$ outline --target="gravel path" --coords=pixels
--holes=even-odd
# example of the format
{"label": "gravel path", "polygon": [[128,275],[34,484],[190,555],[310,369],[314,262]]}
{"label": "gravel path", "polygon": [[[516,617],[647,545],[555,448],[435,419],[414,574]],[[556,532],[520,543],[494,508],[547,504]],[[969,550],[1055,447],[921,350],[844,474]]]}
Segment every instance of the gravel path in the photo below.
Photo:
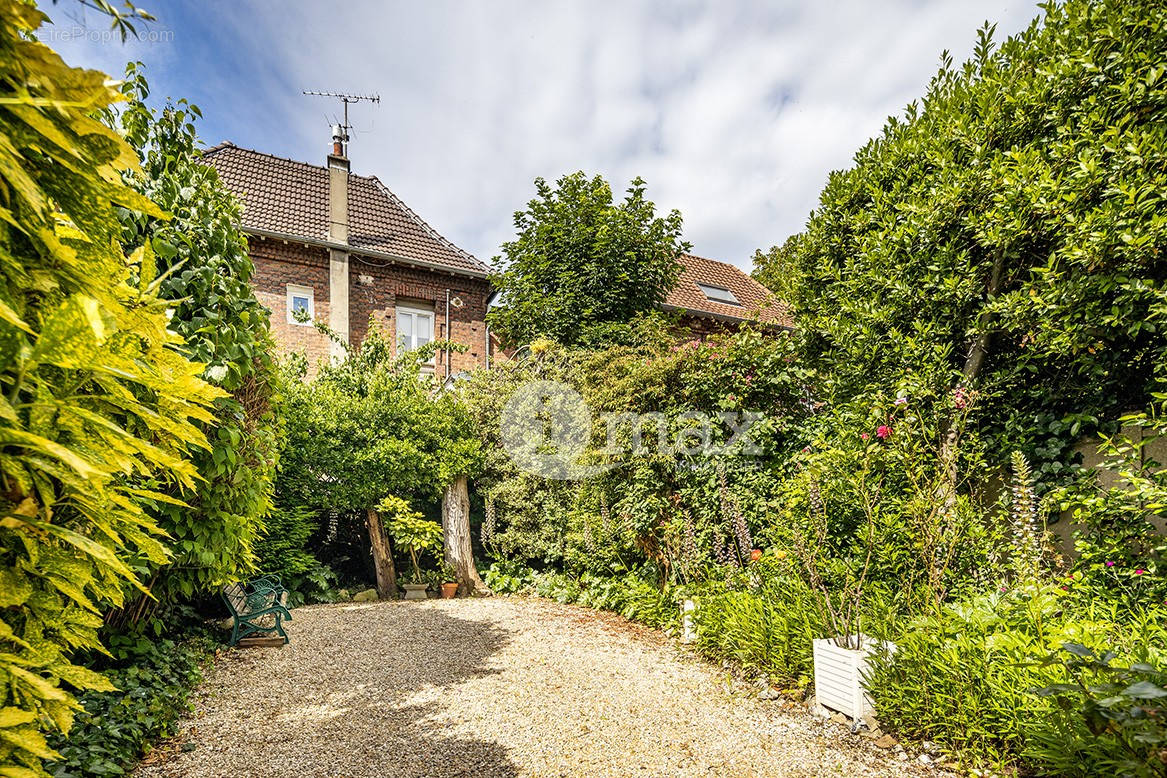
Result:
{"label": "gravel path", "polygon": [[936,774],[930,769],[904,762],[835,724],[821,723],[798,706],[759,700],[742,684],[736,692],[724,673],[658,634],[611,615],[535,599],[500,598],[312,606],[295,610],[288,646],[225,652],[195,695],[196,710],[176,739],[154,752],[135,774],[140,778],[315,776],[332,778],[498,776],[889,776]]}

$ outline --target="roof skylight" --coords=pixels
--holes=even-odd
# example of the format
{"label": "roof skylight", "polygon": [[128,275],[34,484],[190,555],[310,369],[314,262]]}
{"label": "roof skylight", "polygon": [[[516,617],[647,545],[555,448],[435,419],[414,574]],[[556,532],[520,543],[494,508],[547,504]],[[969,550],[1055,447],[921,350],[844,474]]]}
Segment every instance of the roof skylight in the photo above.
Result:
{"label": "roof skylight", "polygon": [[721,287],[700,283],[695,284],[705,295],[710,301],[733,305],[741,305],[740,302],[729,289]]}

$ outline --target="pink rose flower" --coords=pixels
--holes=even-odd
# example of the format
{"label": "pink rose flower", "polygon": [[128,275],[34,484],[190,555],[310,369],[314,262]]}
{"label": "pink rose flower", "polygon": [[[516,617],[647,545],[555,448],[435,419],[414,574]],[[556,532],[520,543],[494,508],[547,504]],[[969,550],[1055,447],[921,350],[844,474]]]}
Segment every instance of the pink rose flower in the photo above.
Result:
{"label": "pink rose flower", "polygon": [[884,440],[891,436],[892,431],[891,427],[887,425],[880,425],[877,429],[876,434],[879,439]]}

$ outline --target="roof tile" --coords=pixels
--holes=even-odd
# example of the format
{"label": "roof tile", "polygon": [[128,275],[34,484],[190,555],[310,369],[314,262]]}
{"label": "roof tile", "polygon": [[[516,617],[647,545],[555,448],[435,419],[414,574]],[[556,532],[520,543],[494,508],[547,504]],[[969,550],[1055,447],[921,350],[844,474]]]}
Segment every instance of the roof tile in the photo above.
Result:
{"label": "roof tile", "polygon": [[[681,254],[680,261],[682,268],[677,284],[667,295],[664,305],[702,315],[710,315],[738,320],[746,320],[757,316],[763,322],[789,328],[794,326],[787,307],[759,282],[733,265],[689,254]],[[730,290],[742,305],[735,305],[710,300],[697,285],[699,283]]]}
{"label": "roof tile", "polygon": [[[328,235],[328,170],[324,167],[278,157],[225,142],[206,150],[202,156],[203,161],[213,167],[226,187],[240,198],[243,205],[243,226],[247,228],[325,241]],[[441,236],[374,176],[361,176],[349,173],[349,244],[356,250],[364,249],[475,273],[489,273],[490,267]]]}

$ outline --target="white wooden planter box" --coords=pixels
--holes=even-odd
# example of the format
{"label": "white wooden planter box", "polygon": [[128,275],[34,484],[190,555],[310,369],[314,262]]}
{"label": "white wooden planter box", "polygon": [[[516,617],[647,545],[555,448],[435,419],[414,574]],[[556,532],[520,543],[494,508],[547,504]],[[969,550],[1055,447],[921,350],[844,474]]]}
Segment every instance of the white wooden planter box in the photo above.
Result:
{"label": "white wooden planter box", "polygon": [[681,604],[682,629],[681,636],[682,642],[688,644],[696,640],[697,636],[696,626],[694,620],[694,613],[696,609],[696,603],[691,599],[685,599]]}
{"label": "white wooden planter box", "polygon": [[[866,690],[864,679],[867,669],[867,658],[877,645],[877,641],[861,636],[861,649],[850,649],[839,647],[833,639],[813,639],[813,652],[816,701],[821,706],[840,712],[855,720],[872,711],[871,699]],[[889,646],[894,652],[894,646]]]}

